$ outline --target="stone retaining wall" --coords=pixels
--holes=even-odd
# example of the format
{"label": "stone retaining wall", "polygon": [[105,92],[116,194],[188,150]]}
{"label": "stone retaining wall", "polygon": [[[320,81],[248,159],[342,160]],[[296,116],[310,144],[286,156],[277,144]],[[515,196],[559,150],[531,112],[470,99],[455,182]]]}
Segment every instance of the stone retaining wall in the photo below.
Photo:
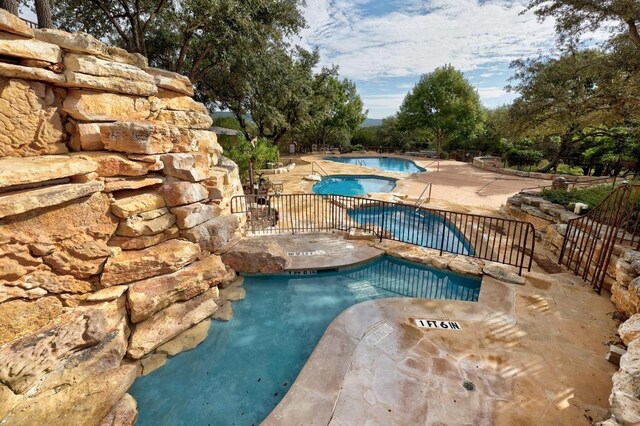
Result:
{"label": "stone retaining wall", "polygon": [[594,180],[603,179],[598,177],[569,175],[548,173],[530,172],[523,171],[502,167],[502,161],[500,157],[474,157],[472,164],[476,167],[489,171],[506,175],[539,179],[552,180],[558,177],[562,177],[566,179],[567,182],[588,182]]}
{"label": "stone retaining wall", "polygon": [[229,293],[239,299],[235,272],[224,265],[218,254],[238,238],[240,220],[229,211],[229,197],[242,193],[236,164],[224,158],[215,134],[209,131],[212,121],[204,105],[192,99],[193,87],[188,77],[148,67],[144,57],[105,45],[89,35],[50,30],[33,30],[12,15],[0,9],[0,424],[133,424],[137,415],[136,402],[126,392],[138,374],[160,366],[166,357],[194,346],[206,337],[211,315],[229,320]]}

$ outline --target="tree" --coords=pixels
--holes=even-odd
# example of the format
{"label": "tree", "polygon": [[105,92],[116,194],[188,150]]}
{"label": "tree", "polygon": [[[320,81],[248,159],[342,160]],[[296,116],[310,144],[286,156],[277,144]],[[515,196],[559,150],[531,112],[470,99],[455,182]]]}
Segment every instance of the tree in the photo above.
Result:
{"label": "tree", "polygon": [[640,20],[640,3],[636,0],[531,0],[528,5],[527,11],[533,10],[540,19],[552,18],[556,20],[556,30],[562,42],[572,41],[586,32],[592,32],[609,25],[613,21],[619,24],[612,29],[615,38],[619,35],[623,35],[629,38],[636,48],[640,50],[640,36],[639,32]]}
{"label": "tree", "polygon": [[460,72],[450,65],[436,69],[433,73],[423,75],[418,83],[406,96],[398,114],[398,124],[402,130],[426,129],[433,134],[437,151],[440,155],[444,144],[455,140],[462,141],[473,138],[482,128],[483,114],[478,94]]}
{"label": "tree", "polygon": [[9,12],[14,15],[18,16],[19,11],[18,8],[18,1],[16,0],[0,0],[0,8],[7,10]]}
{"label": "tree", "polygon": [[38,28],[52,28],[53,24],[52,21],[52,13],[50,4],[48,0],[35,0],[35,7],[38,24]]}

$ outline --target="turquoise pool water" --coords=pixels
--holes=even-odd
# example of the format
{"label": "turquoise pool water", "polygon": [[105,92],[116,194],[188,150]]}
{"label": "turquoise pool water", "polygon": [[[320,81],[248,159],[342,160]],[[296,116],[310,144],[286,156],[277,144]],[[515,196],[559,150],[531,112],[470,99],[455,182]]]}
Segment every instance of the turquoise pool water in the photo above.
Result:
{"label": "turquoise pool water", "polygon": [[365,195],[374,192],[389,192],[395,188],[396,184],[396,179],[388,178],[380,176],[352,175],[332,175],[323,177],[322,180],[313,185],[312,190],[317,194],[328,194],[350,196],[354,196]]}
{"label": "turquoise pool water", "polygon": [[388,214],[383,221],[383,209],[376,206],[369,206],[349,210],[349,216],[362,225],[369,223],[382,227],[393,234],[396,240],[426,247],[440,249],[441,245],[446,251],[459,254],[473,254],[473,250],[462,234],[458,230],[439,215],[421,210],[417,210],[411,206],[386,207],[384,211]]}
{"label": "turquoise pool water", "polygon": [[328,156],[323,159],[331,161],[349,164],[360,165],[376,168],[387,171],[406,173],[418,173],[426,171],[426,169],[418,166],[413,161],[392,157],[346,157]]}
{"label": "turquoise pool water", "polygon": [[138,425],[258,425],[281,400],[297,376],[330,322],[345,309],[359,302],[379,298],[403,296],[477,301],[480,289],[480,279],[461,276],[387,257],[383,257],[364,266],[341,272],[321,272],[312,276],[267,275],[246,277],[244,285],[247,291],[247,299],[233,304],[234,319],[227,323],[213,321],[207,339],[194,350],[180,354],[168,360],[166,365],[146,376],[138,378],[129,391],[139,403]]}

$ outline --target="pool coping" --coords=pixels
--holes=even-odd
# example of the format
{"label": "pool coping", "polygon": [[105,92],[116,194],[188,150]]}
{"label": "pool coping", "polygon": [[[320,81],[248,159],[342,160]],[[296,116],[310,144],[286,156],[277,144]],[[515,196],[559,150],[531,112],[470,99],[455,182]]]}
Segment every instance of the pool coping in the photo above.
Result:
{"label": "pool coping", "polygon": [[[367,158],[393,158],[402,160],[410,162],[414,164],[417,168],[422,170],[415,172],[402,172],[386,170],[371,166],[359,166],[355,164],[343,163],[360,167],[364,167],[371,168],[384,171],[390,173],[396,173],[406,175],[410,175],[414,174],[425,173],[429,170],[425,167],[420,165],[413,159],[403,155],[385,154],[373,154],[367,155],[348,153],[346,154],[318,154],[322,155],[321,160],[326,161],[330,161],[337,162],[332,160],[328,160],[327,157],[364,159]],[[336,161],[340,164],[342,162]],[[311,154],[314,155],[319,155],[317,154]]]}
{"label": "pool coping", "polygon": [[387,343],[401,345],[407,328],[419,333],[423,339],[436,330],[423,331],[412,322],[413,318],[456,321],[463,327],[472,328],[474,323],[493,321],[497,318],[508,324],[515,324],[515,287],[485,275],[482,279],[479,298],[477,302],[408,298],[390,298],[367,301],[349,307],[334,319],[326,330],[287,394],[262,423],[264,425],[303,424],[329,424],[333,416],[339,399],[343,384],[359,346],[367,344],[368,337],[384,326],[395,331],[386,336]]}

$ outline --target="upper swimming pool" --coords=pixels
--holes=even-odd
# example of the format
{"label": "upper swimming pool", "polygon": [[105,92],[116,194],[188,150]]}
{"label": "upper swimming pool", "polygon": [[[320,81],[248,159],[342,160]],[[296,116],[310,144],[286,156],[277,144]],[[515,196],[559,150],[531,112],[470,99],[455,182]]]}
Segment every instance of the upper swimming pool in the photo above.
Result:
{"label": "upper swimming pool", "polygon": [[348,196],[356,196],[365,195],[374,192],[389,192],[395,188],[396,184],[396,179],[379,176],[353,175],[330,175],[322,178],[322,180],[313,185],[313,189],[314,193],[319,194],[341,195]]}
{"label": "upper swimming pool", "polygon": [[249,276],[245,278],[246,300],[233,304],[234,318],[229,322],[212,322],[208,338],[195,349],[170,358],[163,367],[137,379],[130,391],[139,404],[138,425],[256,425],[266,418],[288,391],[328,326],[346,308],[363,301],[393,297],[410,297],[478,301],[481,279],[463,276],[388,257],[383,257],[360,267],[343,271],[322,272],[309,276],[271,275]]}
{"label": "upper swimming pool", "polygon": [[345,157],[329,156],[323,158],[325,160],[349,164],[366,166],[392,172],[411,173],[415,173],[426,172],[425,168],[416,165],[416,163],[410,160],[392,157]]}

